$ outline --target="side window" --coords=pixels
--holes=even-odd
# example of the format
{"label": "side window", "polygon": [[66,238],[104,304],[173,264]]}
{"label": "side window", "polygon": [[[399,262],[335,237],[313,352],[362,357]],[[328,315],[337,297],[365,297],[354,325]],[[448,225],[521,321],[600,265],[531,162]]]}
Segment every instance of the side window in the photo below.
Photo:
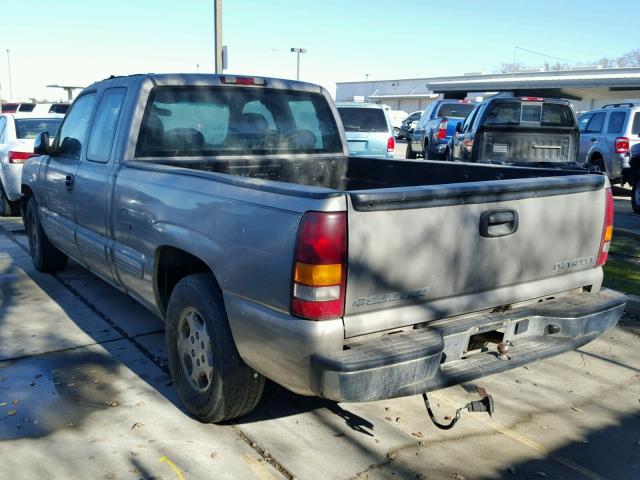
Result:
{"label": "side window", "polygon": [[587,114],[583,115],[579,118],[578,122],[579,132],[584,133],[588,124],[592,117],[592,114]]}
{"label": "side window", "polygon": [[0,143],[4,143],[4,137],[6,126],[6,117],[0,117]]}
{"label": "side window", "polygon": [[610,115],[608,124],[607,133],[621,133],[623,128],[626,117],[626,112],[619,111],[617,112],[612,112]]}
{"label": "side window", "polygon": [[86,136],[91,116],[96,100],[96,93],[88,93],[78,98],[73,105],[66,117],[60,129],[56,144],[58,148],[57,154],[63,156],[73,158],[79,158]]}
{"label": "side window", "polygon": [[603,112],[595,113],[587,125],[586,132],[591,133],[600,133],[604,125],[605,118],[606,114]]}
{"label": "side window", "polygon": [[110,156],[120,113],[126,93],[126,88],[113,88],[105,90],[99,101],[89,139],[87,151],[87,160],[105,163],[109,161]]}
{"label": "side window", "polygon": [[241,113],[244,114],[253,114],[262,116],[267,123],[268,129],[273,130],[277,130],[273,116],[267,108],[260,100],[255,100],[250,102],[246,103]]}
{"label": "side window", "polygon": [[487,104],[483,104],[485,105],[480,106],[471,125],[470,126],[470,131],[473,132],[477,131],[480,125],[481,120],[487,108]]}
{"label": "side window", "polygon": [[462,133],[468,132],[470,128],[470,126],[473,122],[476,116],[479,109],[480,108],[475,108],[466,118],[462,126]]}

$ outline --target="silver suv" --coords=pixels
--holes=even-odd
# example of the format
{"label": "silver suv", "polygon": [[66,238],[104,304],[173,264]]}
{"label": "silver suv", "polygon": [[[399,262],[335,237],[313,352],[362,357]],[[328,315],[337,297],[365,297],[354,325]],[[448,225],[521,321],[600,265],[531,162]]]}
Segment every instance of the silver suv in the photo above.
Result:
{"label": "silver suv", "polygon": [[634,144],[640,143],[640,105],[631,103],[607,104],[600,109],[585,113],[579,118],[580,142],[579,161],[591,163],[606,172],[612,182],[623,182],[623,170],[629,169],[630,149]]}

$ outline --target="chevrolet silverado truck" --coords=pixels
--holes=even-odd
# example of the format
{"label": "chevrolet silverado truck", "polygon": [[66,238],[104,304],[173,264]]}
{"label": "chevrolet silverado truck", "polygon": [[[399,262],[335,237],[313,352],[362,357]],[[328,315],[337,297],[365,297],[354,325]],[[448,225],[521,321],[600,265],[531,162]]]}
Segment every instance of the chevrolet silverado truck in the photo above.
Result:
{"label": "chevrolet silverado truck", "polygon": [[88,86],[73,103],[51,146],[46,132],[36,139],[33,156],[23,166],[21,205],[33,262],[38,271],[52,272],[64,268],[70,257],[165,320],[168,363],[180,398],[195,417],[205,422],[219,422],[247,414],[257,405],[266,377],[294,392],[338,401],[363,402],[424,393],[507,370],[584,345],[618,322],[627,298],[600,286],[612,231],[613,205],[607,177],[599,173],[446,162],[402,161],[350,157],[340,119],[327,91],[313,84],[268,78],[224,75],[155,74],[113,77]]}

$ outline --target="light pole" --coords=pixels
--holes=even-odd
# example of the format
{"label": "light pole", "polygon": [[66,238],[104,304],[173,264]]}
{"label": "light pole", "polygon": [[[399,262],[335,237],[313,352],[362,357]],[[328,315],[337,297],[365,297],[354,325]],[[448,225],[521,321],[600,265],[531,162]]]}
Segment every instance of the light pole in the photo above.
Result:
{"label": "light pole", "polygon": [[307,50],[303,48],[291,48],[291,52],[293,52],[297,54],[297,71],[296,80],[300,80],[300,55],[307,52]]}
{"label": "light pole", "polygon": [[223,74],[223,59],[222,28],[222,0],[214,0],[214,12],[215,34],[215,74]]}
{"label": "light pole", "polygon": [[9,84],[9,100],[11,101],[13,100],[12,85],[11,67],[10,62],[10,49],[6,49],[7,57],[8,70]]}

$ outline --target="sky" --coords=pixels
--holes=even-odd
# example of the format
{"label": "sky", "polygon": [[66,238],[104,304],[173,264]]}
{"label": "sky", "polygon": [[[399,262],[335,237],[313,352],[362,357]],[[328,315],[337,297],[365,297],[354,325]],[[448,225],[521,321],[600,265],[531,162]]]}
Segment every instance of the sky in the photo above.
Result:
{"label": "sky", "polygon": [[[621,26],[622,12],[630,14],[638,9],[637,0],[598,0],[474,1],[470,0],[436,1],[319,0],[312,2],[289,0],[223,0],[223,42],[229,49],[229,73],[296,78],[296,55],[290,52],[291,47],[307,48],[301,59],[301,79],[322,85],[334,94],[336,82],[381,79],[410,78],[494,71],[500,63],[513,61],[515,46],[578,62],[594,61],[604,56],[614,57],[640,46],[640,30]],[[13,100],[43,99],[56,100],[65,97],[61,90],[46,88],[48,84],[86,85],[109,76],[148,72],[212,72],[214,52],[213,0],[56,0],[0,0],[0,93],[3,99],[10,99],[6,49],[10,49]],[[517,61],[530,66],[542,65],[547,58],[518,50]]]}

